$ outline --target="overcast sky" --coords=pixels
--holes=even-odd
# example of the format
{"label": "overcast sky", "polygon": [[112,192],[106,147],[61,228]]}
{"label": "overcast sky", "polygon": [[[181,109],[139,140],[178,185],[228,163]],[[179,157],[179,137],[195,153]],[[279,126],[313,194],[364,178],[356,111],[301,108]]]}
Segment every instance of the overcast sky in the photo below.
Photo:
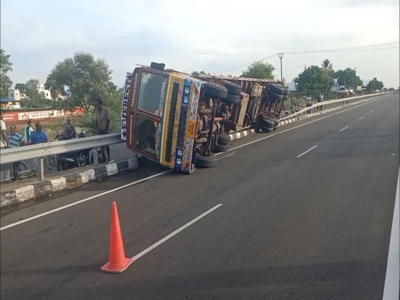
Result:
{"label": "overcast sky", "polygon": [[[122,86],[125,73],[134,69],[136,64],[148,64],[152,61],[165,63],[168,67],[187,72],[195,70],[216,73],[226,72],[236,76],[252,62],[277,53],[350,47],[393,42],[399,41],[399,0],[295,0],[277,1],[248,0],[244,1],[220,0],[189,1],[185,0],[76,0],[65,1],[45,0],[2,0],[1,5],[1,47],[10,55],[14,71],[9,74],[14,83],[36,78],[43,82],[55,64],[78,51],[90,52],[97,58],[105,58],[113,72],[113,80],[118,86]],[[399,87],[399,48],[382,50],[336,53],[285,55],[283,59],[283,73],[288,83],[303,70],[304,66],[319,65],[326,58],[331,60],[335,69],[354,67],[364,81],[376,77],[384,82],[387,87]],[[267,60],[276,67],[275,75],[280,77],[279,57],[275,55]]]}

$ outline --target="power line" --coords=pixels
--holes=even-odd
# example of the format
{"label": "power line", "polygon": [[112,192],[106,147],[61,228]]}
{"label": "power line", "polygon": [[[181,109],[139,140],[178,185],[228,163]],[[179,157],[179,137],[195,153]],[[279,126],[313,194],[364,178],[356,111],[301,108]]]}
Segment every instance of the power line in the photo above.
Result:
{"label": "power line", "polygon": [[313,50],[304,51],[292,52],[283,52],[286,54],[296,54],[317,53],[325,53],[340,52],[358,50],[382,49],[388,49],[399,46],[399,42],[390,42],[392,43],[376,44],[363,46],[359,46],[342,48],[329,49]]}
{"label": "power line", "polygon": [[[302,51],[292,52],[282,52],[286,55],[287,54],[297,55],[295,54],[307,54],[330,53],[334,53],[353,52],[362,51],[377,50],[381,50],[399,48],[399,41],[386,43],[376,44],[361,46],[357,46],[342,48],[327,49],[315,50]],[[248,66],[248,63],[239,66],[233,67],[229,69],[215,73],[223,73],[233,71]],[[270,58],[276,57],[277,53],[274,53],[259,60],[262,61],[266,60]]]}

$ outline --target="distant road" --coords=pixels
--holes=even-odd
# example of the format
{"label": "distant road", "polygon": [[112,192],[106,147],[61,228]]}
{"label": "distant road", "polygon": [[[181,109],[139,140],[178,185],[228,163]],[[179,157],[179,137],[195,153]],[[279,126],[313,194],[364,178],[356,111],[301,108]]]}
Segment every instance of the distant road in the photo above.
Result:
{"label": "distant road", "polygon": [[[153,176],[166,169],[159,167],[148,167],[91,184],[60,196],[51,201],[38,203],[3,216],[1,221],[4,226],[77,201],[85,201],[78,204],[1,231],[1,294],[3,300],[50,299],[117,299],[121,300],[144,299],[207,299],[230,300],[257,299],[280,300],[369,300],[382,299],[388,256],[399,167],[399,102],[396,94],[378,100],[281,127],[276,135],[255,135],[232,142],[231,151],[220,155],[216,169],[200,169],[191,175],[172,173]],[[123,274],[113,275],[100,272],[100,268],[108,259],[111,206],[112,201],[117,201],[126,255],[139,257]],[[132,183],[151,175],[152,177],[138,184]],[[132,186],[113,191],[127,183]]]}

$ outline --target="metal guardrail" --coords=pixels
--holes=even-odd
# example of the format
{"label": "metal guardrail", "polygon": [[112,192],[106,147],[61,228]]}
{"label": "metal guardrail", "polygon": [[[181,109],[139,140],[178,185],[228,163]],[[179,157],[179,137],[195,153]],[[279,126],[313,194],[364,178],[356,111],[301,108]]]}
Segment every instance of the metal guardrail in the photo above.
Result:
{"label": "metal guardrail", "polygon": [[313,113],[317,112],[320,107],[330,108],[339,106],[344,105],[348,105],[356,103],[362,100],[366,100],[372,98],[378,97],[384,95],[391,94],[389,93],[381,93],[377,94],[371,94],[360,96],[345,98],[334,100],[329,100],[314,104],[312,106],[304,108],[297,112],[289,115],[283,118],[279,119],[280,121],[290,119],[299,115],[306,113]]}
{"label": "metal guardrail", "polygon": [[[79,138],[63,141],[51,142],[7,149],[2,150],[0,154],[1,160],[1,164],[4,164],[21,161],[36,158],[40,158],[39,167],[39,179],[44,180],[44,170],[43,161],[45,156],[55,155],[73,151],[96,148],[119,143],[124,143],[125,141],[121,139],[121,133],[114,133],[116,134],[111,134],[81,138]],[[94,164],[97,165],[98,163],[97,151],[93,151]]]}
{"label": "metal guardrail", "polygon": [[[75,139],[63,141],[52,142],[2,150],[0,154],[1,164],[5,164],[36,158],[40,158],[39,167],[39,176],[40,180],[44,180],[44,168],[43,164],[45,156],[55,155],[73,151],[88,149],[92,149],[109,145],[126,142],[121,139],[120,132],[112,134]],[[310,111],[315,112],[320,106],[336,106],[346,104],[350,104],[362,100],[390,93],[380,93],[341,99],[337,100],[328,100],[303,109],[280,120],[285,120]],[[94,163],[96,166],[98,163],[97,151],[93,151]]]}

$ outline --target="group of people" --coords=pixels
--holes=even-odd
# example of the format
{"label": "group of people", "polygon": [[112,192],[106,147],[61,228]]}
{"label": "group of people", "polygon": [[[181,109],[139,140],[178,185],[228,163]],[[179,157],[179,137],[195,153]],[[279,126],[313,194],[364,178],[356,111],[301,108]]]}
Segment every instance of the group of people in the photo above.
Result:
{"label": "group of people", "polygon": [[[24,129],[24,136],[17,132],[16,124],[11,124],[9,133],[8,135],[6,125],[3,119],[3,114],[0,110],[0,149],[13,148],[28,145],[44,143],[48,142],[47,133],[42,129],[42,125],[39,121],[35,123],[35,129],[32,127],[33,121],[29,119]],[[96,128],[99,135],[109,134],[110,116],[109,110],[103,106],[103,102],[101,98],[97,98],[95,108],[96,106],[95,116]],[[17,179],[17,170],[20,163],[15,163],[11,164],[1,164],[0,175],[0,182],[10,182]],[[71,119],[69,119],[63,131],[63,138],[64,140],[78,137],[77,136],[76,131]],[[107,161],[110,161],[110,147],[106,145]]]}
{"label": "group of people", "polygon": [[[0,149],[12,148],[16,148],[22,146],[43,143],[48,142],[46,131],[42,130],[42,126],[40,122],[35,122],[35,130],[32,126],[33,121],[29,119],[24,129],[24,136],[17,132],[16,124],[11,124],[9,134],[7,134],[6,124],[3,119],[3,114],[0,110],[0,128],[1,132],[0,141]],[[17,170],[20,162],[9,164],[1,164],[0,177],[0,182],[7,182],[12,181],[17,179]]]}

